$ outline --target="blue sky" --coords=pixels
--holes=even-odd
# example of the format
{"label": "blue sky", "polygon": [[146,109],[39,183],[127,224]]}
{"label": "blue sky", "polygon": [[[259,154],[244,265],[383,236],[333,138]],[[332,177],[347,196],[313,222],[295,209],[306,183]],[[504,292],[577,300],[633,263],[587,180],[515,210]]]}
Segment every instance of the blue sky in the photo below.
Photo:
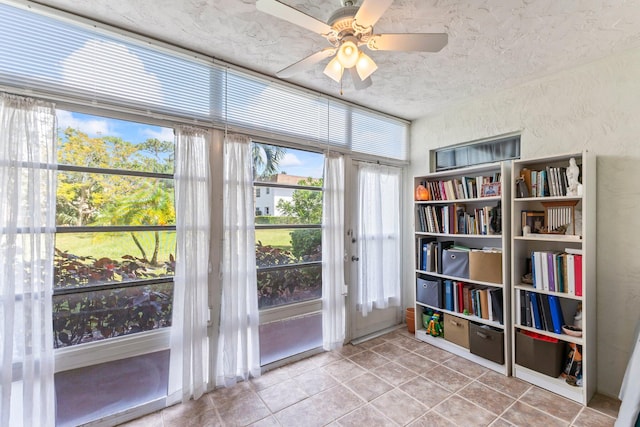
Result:
{"label": "blue sky", "polygon": [[322,154],[303,151],[300,150],[288,149],[284,157],[280,162],[280,171],[286,172],[289,175],[308,177],[319,178],[323,177],[323,156]]}
{"label": "blue sky", "polygon": [[[156,138],[163,141],[174,141],[173,128],[163,127],[79,113],[58,109],[57,113],[59,130],[63,130],[70,127],[85,133],[90,137],[112,136],[119,137],[126,141],[133,143],[140,143],[150,138]],[[323,176],[323,155],[316,153],[292,149],[288,149],[280,164],[280,169],[290,175],[319,178]]]}
{"label": "blue sky", "polygon": [[140,143],[150,138],[156,138],[163,141],[172,141],[174,138],[173,129],[157,126],[109,118],[90,115],[66,111],[57,109],[58,129],[63,130],[70,127],[85,133],[90,137],[115,136],[132,143]]}

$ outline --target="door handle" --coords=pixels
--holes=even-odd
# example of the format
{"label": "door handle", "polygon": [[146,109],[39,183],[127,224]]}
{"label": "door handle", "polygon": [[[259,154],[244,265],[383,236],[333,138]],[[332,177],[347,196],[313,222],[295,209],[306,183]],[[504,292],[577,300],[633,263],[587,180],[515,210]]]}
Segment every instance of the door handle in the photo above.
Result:
{"label": "door handle", "polygon": [[354,256],[351,257],[351,260],[354,261],[359,261],[359,257],[358,257],[354,255]]}

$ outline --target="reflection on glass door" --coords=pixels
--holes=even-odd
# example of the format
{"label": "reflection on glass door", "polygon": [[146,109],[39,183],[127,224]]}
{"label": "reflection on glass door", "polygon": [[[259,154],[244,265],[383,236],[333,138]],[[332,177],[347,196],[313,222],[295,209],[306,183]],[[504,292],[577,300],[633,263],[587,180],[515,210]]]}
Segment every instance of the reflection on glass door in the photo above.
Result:
{"label": "reflection on glass door", "polygon": [[273,145],[253,143],[256,252],[258,295],[260,314],[260,334],[261,366],[322,346],[322,325],[321,304],[322,291],[321,234],[322,208],[323,154],[299,150]]}

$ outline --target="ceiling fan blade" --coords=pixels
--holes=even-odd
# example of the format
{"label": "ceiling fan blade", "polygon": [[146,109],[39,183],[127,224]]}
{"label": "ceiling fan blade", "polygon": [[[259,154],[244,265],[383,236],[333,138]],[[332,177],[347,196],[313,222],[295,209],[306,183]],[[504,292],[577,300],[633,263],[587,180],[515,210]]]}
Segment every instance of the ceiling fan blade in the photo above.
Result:
{"label": "ceiling fan blade", "polygon": [[322,35],[331,32],[331,27],[325,23],[298,10],[282,3],[276,0],[257,0],[256,5],[257,9],[261,11],[294,24]]}
{"label": "ceiling fan blade", "polygon": [[448,35],[445,33],[415,33],[411,34],[381,34],[372,36],[367,45],[371,50],[406,51],[439,52],[448,42]]}
{"label": "ceiling fan blade", "polygon": [[305,71],[311,68],[316,64],[325,59],[335,54],[336,50],[335,48],[326,48],[309,56],[277,72],[276,75],[281,78],[287,78],[291,77],[295,74]]}
{"label": "ceiling fan blade", "polygon": [[364,80],[360,79],[355,67],[351,67],[353,68],[348,69],[352,79],[354,86],[356,90],[360,90],[368,88],[372,83],[372,81],[370,77],[368,77]]}
{"label": "ceiling fan blade", "polygon": [[373,26],[393,2],[393,0],[364,0],[354,18],[358,25],[365,27]]}

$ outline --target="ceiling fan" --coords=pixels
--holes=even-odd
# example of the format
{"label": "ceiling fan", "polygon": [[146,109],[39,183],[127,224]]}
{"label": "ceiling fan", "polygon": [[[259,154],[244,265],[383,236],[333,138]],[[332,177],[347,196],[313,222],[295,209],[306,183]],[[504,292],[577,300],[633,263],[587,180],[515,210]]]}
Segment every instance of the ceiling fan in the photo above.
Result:
{"label": "ceiling fan", "polygon": [[374,61],[361,50],[364,46],[370,50],[438,52],[448,43],[448,34],[441,33],[375,34],[373,30],[374,25],[394,0],[363,0],[361,7],[353,5],[357,0],[341,0],[342,7],[332,14],[327,23],[318,20],[277,0],[257,0],[256,9],[312,31],[324,37],[332,46],[315,53],[277,72],[278,77],[287,78],[311,68],[326,58],[334,56],[324,69],[324,73],[335,81],[340,82],[346,69],[351,76],[356,89],[363,89],[371,85],[371,75],[378,68]]}

